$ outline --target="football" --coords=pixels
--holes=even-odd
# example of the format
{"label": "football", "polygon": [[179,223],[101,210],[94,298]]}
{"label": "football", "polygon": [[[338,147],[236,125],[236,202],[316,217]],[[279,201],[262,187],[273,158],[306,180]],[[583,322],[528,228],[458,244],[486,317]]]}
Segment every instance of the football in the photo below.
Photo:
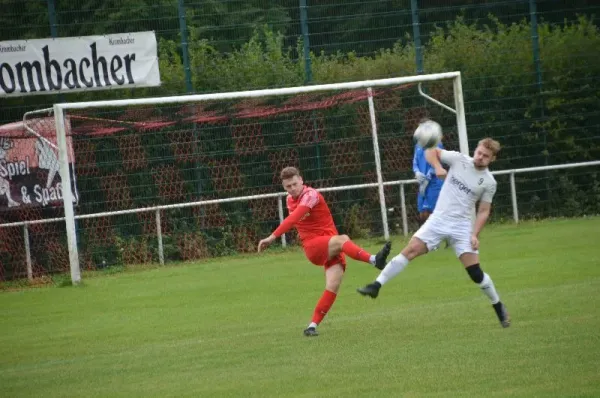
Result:
{"label": "football", "polygon": [[413,141],[417,144],[423,148],[427,149],[436,147],[440,142],[442,138],[442,129],[440,125],[436,122],[431,120],[427,120],[419,124],[413,135]]}

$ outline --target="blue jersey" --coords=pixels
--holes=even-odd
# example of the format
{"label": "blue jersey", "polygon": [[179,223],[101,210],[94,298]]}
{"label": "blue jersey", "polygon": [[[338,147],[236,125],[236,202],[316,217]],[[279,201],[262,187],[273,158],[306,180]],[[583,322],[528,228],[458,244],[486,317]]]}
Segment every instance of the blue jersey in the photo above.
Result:
{"label": "blue jersey", "polygon": [[[442,187],[443,181],[436,177],[434,168],[426,161],[425,154],[425,150],[417,144],[415,147],[413,161],[413,172],[415,173],[419,172],[423,174],[430,180],[429,187],[434,188]],[[438,148],[444,149],[441,141],[438,145]]]}
{"label": "blue jersey", "polygon": [[[424,149],[416,144],[413,159],[413,170],[415,173],[419,172],[426,176],[429,180],[429,182],[423,195],[419,193],[417,196],[417,208],[419,212],[433,212],[436,206],[438,197],[440,193],[443,184],[443,180],[438,179],[432,166],[426,161]],[[443,145],[438,143],[438,148],[443,149]]]}

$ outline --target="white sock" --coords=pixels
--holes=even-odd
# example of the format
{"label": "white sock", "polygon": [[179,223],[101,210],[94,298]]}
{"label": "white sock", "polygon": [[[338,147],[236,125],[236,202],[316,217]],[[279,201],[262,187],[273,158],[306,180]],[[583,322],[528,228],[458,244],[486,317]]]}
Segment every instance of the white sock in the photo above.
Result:
{"label": "white sock", "polygon": [[311,322],[308,327],[309,328],[315,328],[319,325],[313,322]]}
{"label": "white sock", "polygon": [[376,261],[376,257],[375,255],[371,255],[369,261],[369,262],[371,265],[375,265]]}
{"label": "white sock", "polygon": [[483,293],[487,296],[488,296],[492,304],[497,304],[500,300],[498,293],[497,293],[494,285],[493,282],[487,273],[484,273],[484,277],[482,281],[479,285]]}
{"label": "white sock", "polygon": [[403,254],[398,254],[387,264],[380,274],[376,279],[376,281],[383,285],[388,281],[393,278],[398,274],[408,265],[409,261]]}

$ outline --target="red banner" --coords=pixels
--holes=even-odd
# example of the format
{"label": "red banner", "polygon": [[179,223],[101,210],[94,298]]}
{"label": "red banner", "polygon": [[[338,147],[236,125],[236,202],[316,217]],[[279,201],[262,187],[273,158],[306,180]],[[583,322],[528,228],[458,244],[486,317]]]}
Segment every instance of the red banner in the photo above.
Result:
{"label": "red banner", "polygon": [[[61,206],[63,202],[62,187],[62,180],[59,162],[54,117],[42,117],[32,119],[25,122],[17,122],[0,126],[0,211],[27,206]],[[71,143],[70,130],[70,122],[66,121],[69,170],[71,174],[71,186],[75,204],[78,199],[73,168],[74,155]]]}

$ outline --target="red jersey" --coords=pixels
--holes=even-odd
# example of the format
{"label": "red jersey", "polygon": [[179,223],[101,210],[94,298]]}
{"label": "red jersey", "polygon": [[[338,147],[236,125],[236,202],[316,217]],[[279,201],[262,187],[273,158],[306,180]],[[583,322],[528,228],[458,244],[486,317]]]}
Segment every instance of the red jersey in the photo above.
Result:
{"label": "red jersey", "polygon": [[331,212],[323,196],[315,189],[305,185],[300,195],[295,199],[288,195],[286,201],[287,207],[290,214],[299,206],[305,206],[312,209],[298,221],[295,224],[299,237],[302,242],[321,236],[333,236],[338,234]]}

